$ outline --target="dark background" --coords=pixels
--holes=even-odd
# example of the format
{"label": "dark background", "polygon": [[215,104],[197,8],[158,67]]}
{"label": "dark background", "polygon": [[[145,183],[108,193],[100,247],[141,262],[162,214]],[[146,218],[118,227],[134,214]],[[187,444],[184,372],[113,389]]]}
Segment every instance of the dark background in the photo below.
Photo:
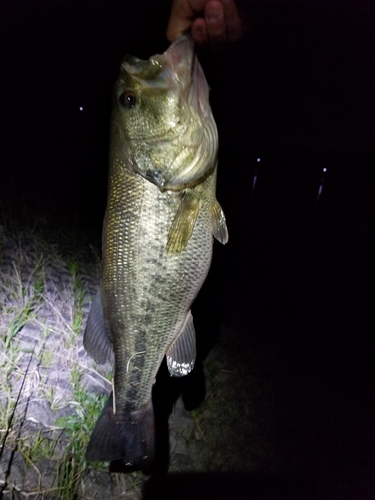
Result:
{"label": "dark background", "polygon": [[[226,213],[231,242],[224,249],[216,243],[211,275],[197,302],[197,317],[207,315],[204,306],[209,300],[223,311],[223,321],[232,324],[234,311],[226,307],[228,294],[251,313],[263,314],[274,332],[267,342],[277,342],[275,388],[277,395],[275,431],[286,469],[307,476],[321,489],[320,498],[372,498],[374,470],[374,297],[374,228],[374,32],[375,10],[373,1],[271,0],[238,3],[247,29],[240,43],[200,51],[200,58],[212,91],[211,100],[220,135],[218,198]],[[169,1],[0,1],[1,47],[1,151],[0,196],[7,210],[26,206],[29,214],[54,214],[57,220],[67,219],[99,240],[105,203],[111,92],[122,56],[127,53],[146,58],[167,48],[165,33],[170,7]]]}

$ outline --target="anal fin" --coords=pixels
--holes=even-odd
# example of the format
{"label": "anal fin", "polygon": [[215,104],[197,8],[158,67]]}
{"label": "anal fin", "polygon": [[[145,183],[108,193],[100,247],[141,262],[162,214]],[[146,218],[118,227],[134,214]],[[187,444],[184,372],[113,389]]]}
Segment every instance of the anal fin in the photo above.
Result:
{"label": "anal fin", "polygon": [[84,334],[83,343],[86,351],[95,361],[101,364],[105,363],[108,360],[112,360],[113,356],[113,348],[105,322],[103,314],[100,291],[98,291],[90,310]]}
{"label": "anal fin", "polygon": [[187,375],[194,367],[196,355],[196,346],[195,331],[191,311],[189,311],[185,323],[177,337],[173,342],[166,353],[167,364],[169,372],[171,376],[179,377]]}

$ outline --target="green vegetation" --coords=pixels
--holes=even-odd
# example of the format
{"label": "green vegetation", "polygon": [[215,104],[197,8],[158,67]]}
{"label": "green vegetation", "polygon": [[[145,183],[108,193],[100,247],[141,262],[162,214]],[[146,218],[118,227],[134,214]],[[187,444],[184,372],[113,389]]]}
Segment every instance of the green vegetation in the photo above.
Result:
{"label": "green vegetation", "polygon": [[[78,498],[79,490],[80,480],[86,471],[86,462],[84,456],[88,441],[96,421],[104,405],[106,397],[95,395],[89,395],[84,391],[80,385],[81,374],[75,369],[73,386],[75,398],[75,414],[61,418],[56,423],[65,428],[68,440],[63,459],[58,472],[58,484],[61,494],[61,499],[68,500]],[[101,467],[103,470],[107,470],[109,464],[97,464],[97,468]]]}
{"label": "green vegetation", "polygon": [[82,333],[84,316],[83,313],[83,308],[85,300],[86,293],[83,287],[83,283],[81,278],[79,274],[79,263],[69,256],[67,260],[67,265],[70,272],[72,276],[72,294],[73,298],[72,315],[72,329],[75,334],[79,335]]}
{"label": "green vegetation", "polygon": [[[9,214],[0,221],[0,495],[6,494],[8,499],[25,497],[69,500],[80,499],[82,483],[88,471],[84,456],[90,435],[107,397],[105,393],[110,386],[111,367],[99,367],[85,354],[82,344],[82,334],[87,315],[98,281],[98,258],[87,243],[79,241],[73,231],[52,230],[44,220],[40,224],[16,223]],[[96,380],[98,389],[87,392],[87,381]],[[11,468],[15,462],[23,469],[22,474],[14,475]],[[96,464],[95,470],[108,471],[108,464]]]}

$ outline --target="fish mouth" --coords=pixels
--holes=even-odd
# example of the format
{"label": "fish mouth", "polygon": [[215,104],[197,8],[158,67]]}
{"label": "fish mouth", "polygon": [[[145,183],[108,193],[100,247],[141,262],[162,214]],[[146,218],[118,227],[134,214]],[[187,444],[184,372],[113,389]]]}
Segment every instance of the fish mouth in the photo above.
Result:
{"label": "fish mouth", "polygon": [[183,88],[182,97],[187,104],[186,108],[185,125],[177,140],[183,147],[195,150],[195,154],[191,161],[186,164],[176,172],[165,180],[164,189],[175,189],[181,186],[194,183],[199,179],[205,176],[211,169],[216,162],[218,143],[218,133],[209,102],[209,93],[210,89],[199,61],[194,51],[194,43],[190,34],[186,32],[174,41],[164,54],[165,59],[170,68],[170,73],[174,78],[177,84]]}
{"label": "fish mouth", "polygon": [[[135,171],[163,191],[170,189],[176,191],[187,185],[194,184],[208,172],[216,162],[218,143],[218,138],[216,126],[209,103],[209,88],[203,71],[194,51],[194,43],[189,33],[184,33],[172,43],[163,54],[156,54],[146,61],[128,56],[123,63],[124,68],[143,88],[176,89],[180,96],[180,114],[178,122],[173,123],[167,133],[145,137],[140,141],[143,145],[141,149],[134,144],[134,152],[138,150],[139,154],[135,153],[133,167]],[[158,155],[165,158],[163,150],[174,147],[175,153],[164,165],[155,159]],[[148,150],[154,152],[148,156],[143,153]]]}
{"label": "fish mouth", "polygon": [[156,54],[152,56],[147,60],[140,59],[133,56],[127,55],[122,63],[122,67],[139,83],[144,87],[170,88],[176,86],[185,87],[190,83],[193,63],[194,59],[194,42],[189,34],[185,33],[175,40],[163,54]]}
{"label": "fish mouth", "polygon": [[194,43],[190,34],[184,33],[172,43],[163,55],[165,62],[169,69],[169,73],[177,82],[179,86],[186,87],[191,81],[193,65],[195,57],[194,52]]}

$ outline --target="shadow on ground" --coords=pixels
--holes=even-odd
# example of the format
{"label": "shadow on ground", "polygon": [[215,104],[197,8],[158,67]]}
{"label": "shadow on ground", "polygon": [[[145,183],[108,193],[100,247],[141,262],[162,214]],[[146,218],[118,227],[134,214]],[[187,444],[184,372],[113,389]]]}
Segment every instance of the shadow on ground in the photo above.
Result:
{"label": "shadow on ground", "polygon": [[154,500],[162,498],[166,500],[173,499],[185,500],[189,499],[206,500],[243,500],[247,499],[272,500],[276,499],[295,500],[316,499],[316,492],[313,485],[309,480],[291,475],[278,475],[272,476],[253,473],[182,473],[180,474],[172,474],[162,477],[153,477],[146,483],[143,492],[143,500]]}

